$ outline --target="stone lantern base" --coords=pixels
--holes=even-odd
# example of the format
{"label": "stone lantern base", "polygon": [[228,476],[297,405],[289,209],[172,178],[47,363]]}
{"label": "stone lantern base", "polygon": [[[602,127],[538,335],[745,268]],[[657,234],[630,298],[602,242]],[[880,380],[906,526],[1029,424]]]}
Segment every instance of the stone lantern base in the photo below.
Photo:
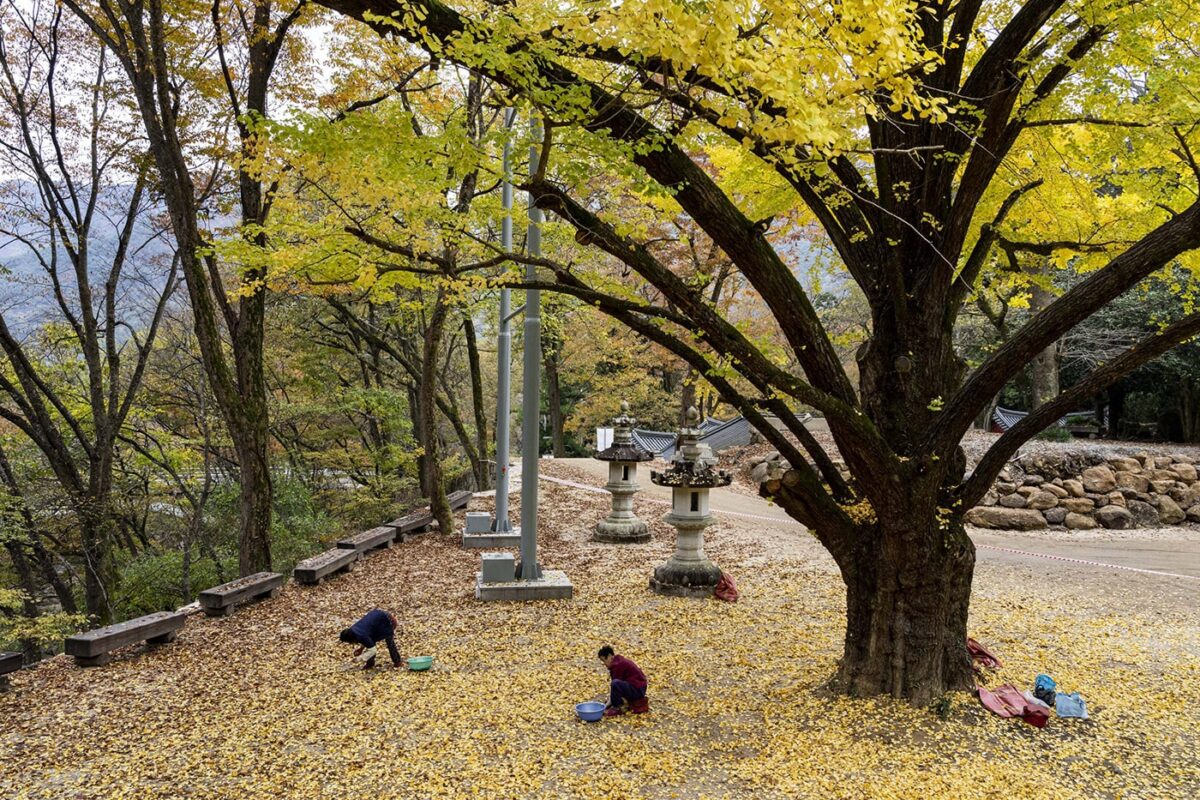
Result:
{"label": "stone lantern base", "polygon": [[681,561],[673,557],[657,568],[649,582],[650,589],[657,594],[671,596],[698,598],[711,597],[722,576],[722,571],[712,562],[706,559],[702,561]]}
{"label": "stone lantern base", "polygon": [[652,537],[646,523],[639,519],[635,518],[631,520],[615,520],[605,519],[597,523],[593,537],[594,541],[609,543],[642,543],[650,541]]}

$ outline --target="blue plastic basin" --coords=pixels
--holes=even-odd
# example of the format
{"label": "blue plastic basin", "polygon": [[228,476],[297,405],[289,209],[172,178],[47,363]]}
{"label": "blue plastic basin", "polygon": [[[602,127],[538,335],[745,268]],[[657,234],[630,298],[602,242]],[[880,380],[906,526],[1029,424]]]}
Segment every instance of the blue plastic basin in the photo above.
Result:
{"label": "blue plastic basin", "polygon": [[597,702],[584,702],[576,705],[575,709],[578,717],[585,722],[593,722],[598,721],[602,718],[605,707],[603,703]]}
{"label": "blue plastic basin", "polygon": [[433,660],[433,656],[421,656],[417,657],[409,657],[407,660],[408,669],[411,671],[423,671],[427,670],[431,667]]}

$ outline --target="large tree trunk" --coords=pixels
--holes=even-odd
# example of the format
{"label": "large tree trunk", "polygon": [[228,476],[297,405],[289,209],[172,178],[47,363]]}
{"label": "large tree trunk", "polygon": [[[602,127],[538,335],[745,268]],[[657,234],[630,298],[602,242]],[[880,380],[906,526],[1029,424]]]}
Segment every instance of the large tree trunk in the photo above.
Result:
{"label": "large tree trunk", "polygon": [[441,464],[435,407],[435,397],[437,389],[436,373],[448,309],[445,298],[445,289],[439,289],[425,332],[421,373],[421,383],[418,388],[419,410],[421,429],[421,442],[424,448],[423,470],[425,491],[430,500],[431,511],[442,533],[450,533],[453,529],[453,518],[445,493],[444,478]]}
{"label": "large tree trunk", "polygon": [[[270,540],[273,487],[267,454],[268,440],[264,407],[262,419],[247,418],[245,428],[234,440],[239,463],[240,493],[239,516],[240,527],[239,548],[239,575],[243,576],[270,569],[271,563]],[[252,415],[251,406],[247,403],[246,412]]]}
{"label": "large tree trunk", "polygon": [[557,458],[565,458],[564,424],[559,369],[559,351],[556,345],[552,345],[543,349],[543,358],[545,373],[548,413],[551,431],[552,455]]}
{"label": "large tree trunk", "polygon": [[490,488],[491,480],[490,470],[486,467],[489,454],[487,422],[487,411],[484,405],[483,384],[478,345],[473,321],[469,314],[464,316],[464,328],[472,393],[472,406],[474,415],[477,459],[474,465],[476,484],[480,491]]}
{"label": "large tree trunk", "polygon": [[[1031,408],[1036,409],[1054,400],[1060,393],[1058,342],[1056,342],[1041,350],[1031,361]],[[1035,284],[1030,301],[1030,309],[1035,314],[1040,314],[1055,300],[1055,295]]]}
{"label": "large tree trunk", "polygon": [[972,681],[971,663],[966,647],[968,610],[975,550],[959,521],[942,530],[935,523],[927,525],[885,524],[870,532],[852,562],[842,566],[847,598],[847,620],[843,655],[837,681],[852,695],[888,694],[920,704],[929,702],[949,690],[970,688]]}

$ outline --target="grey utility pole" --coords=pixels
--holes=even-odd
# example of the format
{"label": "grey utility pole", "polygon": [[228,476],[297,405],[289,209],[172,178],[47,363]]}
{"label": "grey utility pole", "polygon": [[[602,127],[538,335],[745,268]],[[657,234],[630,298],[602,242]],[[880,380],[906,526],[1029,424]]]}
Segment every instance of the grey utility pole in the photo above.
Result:
{"label": "grey utility pole", "polygon": [[[541,571],[537,561],[537,532],[538,478],[540,439],[540,357],[540,291],[535,288],[527,288],[523,328],[522,460],[521,528],[520,536],[521,570],[518,579],[533,580],[541,577]],[[527,249],[532,260],[541,256],[541,226],[543,216],[531,193],[528,198],[528,220]],[[530,127],[529,173],[531,178],[537,173],[543,136],[540,122],[536,116],[531,116]],[[526,278],[531,284],[537,280],[537,267],[531,262],[526,267]]]}
{"label": "grey utility pole", "polygon": [[[497,339],[497,355],[498,365],[497,388],[495,516],[490,530],[499,533],[511,532],[508,507],[509,474],[511,347],[511,335],[510,290],[506,286],[500,290],[499,325]],[[503,148],[503,167],[502,201],[504,212],[502,223],[502,247],[505,254],[512,252],[512,214],[513,196],[511,155],[512,147],[509,135],[515,115],[515,109],[506,109],[505,114],[506,137]]]}

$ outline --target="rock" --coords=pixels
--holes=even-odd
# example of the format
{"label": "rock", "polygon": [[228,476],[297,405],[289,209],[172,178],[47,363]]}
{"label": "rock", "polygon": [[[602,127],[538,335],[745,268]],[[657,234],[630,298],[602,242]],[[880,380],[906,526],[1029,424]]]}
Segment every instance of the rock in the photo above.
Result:
{"label": "rock", "polygon": [[1164,469],[1170,466],[1173,462],[1172,456],[1167,455],[1165,456],[1157,456],[1152,460],[1156,469]]}
{"label": "rock", "polygon": [[1035,486],[1022,486],[1017,488],[1016,493],[1028,498],[1041,490]]}
{"label": "rock", "polygon": [[1148,493],[1138,493],[1135,498],[1144,502],[1151,503],[1154,501],[1154,496]]}
{"label": "rock", "polygon": [[1119,492],[1112,492],[1105,498],[1106,502],[1101,504],[1115,505],[1122,507],[1126,507],[1126,501],[1123,495]]}
{"label": "rock", "polygon": [[1193,465],[1197,462],[1194,457],[1182,454],[1173,454],[1173,458],[1176,465],[1182,464]]}
{"label": "rock", "polygon": [[1150,477],[1152,481],[1161,481],[1165,480],[1173,482],[1177,481],[1181,478],[1174,470],[1166,469],[1155,469]]}
{"label": "rock", "polygon": [[1149,479],[1143,474],[1139,472],[1124,471],[1116,473],[1117,486],[1132,489],[1137,492],[1144,492],[1148,491],[1150,484]]}
{"label": "rock", "polygon": [[1027,498],[1021,494],[1012,493],[999,498],[999,505],[1007,508],[1018,509],[1026,508],[1027,502]]}
{"label": "rock", "polygon": [[1095,509],[1095,504],[1091,499],[1085,498],[1068,498],[1060,501],[1059,505],[1070,512],[1078,514],[1086,514],[1091,512]]}
{"label": "rock", "polygon": [[1128,502],[1127,507],[1132,516],[1135,528],[1149,528],[1158,527],[1160,523],[1158,511],[1151,504],[1137,500],[1132,500]]}
{"label": "rock", "polygon": [[1082,474],[1082,483],[1085,491],[1098,493],[1106,493],[1116,488],[1116,480],[1113,471],[1106,466],[1098,466],[1085,469]]}
{"label": "rock", "polygon": [[1154,457],[1148,454],[1139,454],[1137,457],[1139,461],[1143,464],[1143,468],[1147,470],[1152,471],[1156,468],[1155,465]]}
{"label": "rock", "polygon": [[1022,482],[1024,486],[1038,486],[1045,482],[1045,478],[1039,475],[1034,474],[1030,474],[1025,476]]}
{"label": "rock", "polygon": [[1049,524],[1058,525],[1063,523],[1068,513],[1065,508],[1059,507],[1056,507],[1043,510],[1043,516]]}
{"label": "rock", "polygon": [[1177,483],[1168,493],[1169,497],[1180,505],[1180,507],[1185,509],[1194,504],[1196,500],[1196,496],[1189,487]]}
{"label": "rock", "polygon": [[1012,469],[1008,466],[1003,467],[997,475],[997,480],[1009,483],[1013,482],[1014,478]]}
{"label": "rock", "polygon": [[1085,493],[1084,487],[1081,481],[1074,479],[1065,479],[1063,482],[1063,488],[1067,490],[1071,496],[1078,497],[1083,497]]}
{"label": "rock", "polygon": [[1053,486],[1054,485],[1058,487],[1063,487],[1063,479],[1059,477],[1055,477],[1051,482]]}
{"label": "rock", "polygon": [[1027,502],[1026,507],[1033,509],[1042,510],[1053,508],[1058,504],[1059,500],[1057,496],[1047,491],[1039,491],[1034,494],[1027,497]]}
{"label": "rock", "polygon": [[994,486],[995,491],[1000,495],[1004,495],[1011,494],[1016,491],[1016,486],[1014,483],[1006,481],[997,481]]}
{"label": "rock", "polygon": [[1175,481],[1173,480],[1167,480],[1152,480],[1150,483],[1152,491],[1157,494],[1167,494],[1174,485]]}
{"label": "rock", "polygon": [[1132,499],[1138,499],[1143,493],[1124,487],[1117,489],[1121,495],[1127,500]]}
{"label": "rock", "polygon": [[1189,483],[1197,481],[1198,473],[1196,467],[1190,463],[1182,463],[1177,461],[1177,463],[1173,464],[1172,469],[1179,477],[1182,480]]}
{"label": "rock", "polygon": [[1069,492],[1060,486],[1050,483],[1046,483],[1039,487],[1043,490],[1052,494],[1058,498],[1065,498],[1070,496]]}
{"label": "rock", "polygon": [[1141,469],[1141,464],[1135,459],[1127,457],[1115,457],[1108,460],[1108,465],[1116,472],[1124,472],[1137,471]]}
{"label": "rock", "polygon": [[1113,505],[1106,505],[1097,510],[1096,514],[1096,518],[1105,528],[1122,530],[1132,527],[1133,519],[1131,513],[1124,507]]}
{"label": "rock", "polygon": [[1047,523],[1041,513],[1035,510],[1023,508],[996,507],[976,507],[967,512],[964,519],[968,524],[991,529],[1018,530],[1033,530],[1044,529]]}
{"label": "rock", "polygon": [[1180,523],[1186,518],[1186,514],[1172,498],[1166,495],[1159,496],[1158,509],[1158,514],[1162,523],[1166,525],[1172,525]]}
{"label": "rock", "polygon": [[1196,504],[1189,508],[1186,514],[1188,521],[1193,522],[1200,522],[1200,504]]}
{"label": "rock", "polygon": [[998,497],[994,490],[989,490],[980,501],[980,505],[987,506],[992,506],[997,505]]}
{"label": "rock", "polygon": [[1098,523],[1090,516],[1078,513],[1070,512],[1065,515],[1064,524],[1068,529],[1077,530],[1091,530],[1098,527]]}

